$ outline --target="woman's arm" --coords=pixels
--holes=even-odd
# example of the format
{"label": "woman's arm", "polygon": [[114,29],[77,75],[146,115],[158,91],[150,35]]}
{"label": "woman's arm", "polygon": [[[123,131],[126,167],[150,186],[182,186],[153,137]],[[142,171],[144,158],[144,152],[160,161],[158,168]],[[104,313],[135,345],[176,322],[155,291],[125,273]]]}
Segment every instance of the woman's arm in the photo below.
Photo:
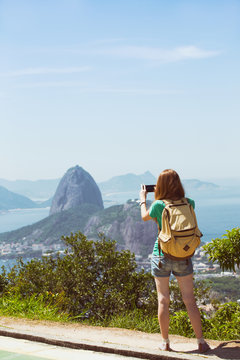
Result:
{"label": "woman's arm", "polygon": [[140,193],[140,200],[141,214],[142,220],[146,221],[151,220],[152,220],[151,215],[150,217],[149,212],[146,207],[146,199],[147,195],[146,186],[144,185],[142,185]]}

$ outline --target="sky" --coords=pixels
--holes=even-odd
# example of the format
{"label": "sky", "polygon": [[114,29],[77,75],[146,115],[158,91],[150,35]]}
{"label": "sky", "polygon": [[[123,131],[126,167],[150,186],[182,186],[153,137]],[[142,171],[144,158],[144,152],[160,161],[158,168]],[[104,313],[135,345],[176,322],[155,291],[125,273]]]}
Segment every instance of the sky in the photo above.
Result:
{"label": "sky", "polygon": [[196,178],[204,180],[214,178],[240,178],[239,154],[240,114],[239,92],[240,88],[240,0],[120,0],[0,0],[0,115],[1,135],[0,148],[1,178],[12,180],[25,178],[30,180],[60,178],[71,166],[80,165],[93,176],[96,181],[104,181],[114,176],[129,173],[141,174],[148,170],[156,177],[165,168],[173,168],[184,178]]}

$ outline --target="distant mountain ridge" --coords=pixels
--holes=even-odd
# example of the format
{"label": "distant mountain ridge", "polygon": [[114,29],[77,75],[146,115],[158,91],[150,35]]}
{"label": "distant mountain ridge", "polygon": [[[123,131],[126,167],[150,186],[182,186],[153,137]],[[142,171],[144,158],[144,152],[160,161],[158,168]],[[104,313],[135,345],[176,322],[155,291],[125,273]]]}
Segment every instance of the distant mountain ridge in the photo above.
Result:
{"label": "distant mountain ridge", "polygon": [[[31,181],[25,180],[7,181],[9,180],[0,179],[0,187],[2,183],[4,187],[11,192],[13,192],[17,195],[28,197],[27,205],[19,203],[17,198],[15,204],[11,199],[11,204],[8,206],[3,198],[2,209],[26,208],[44,207],[51,206],[53,196],[61,179],[43,180]],[[108,207],[112,205],[125,203],[129,199],[135,199],[139,197],[140,185],[143,184],[155,184],[157,180],[155,176],[149,171],[146,171],[145,173],[138,175],[131,173],[113,177],[107,181],[98,183],[97,184],[101,192],[105,207]],[[226,190],[213,183],[202,181],[195,179],[184,179],[183,183],[187,196],[196,198],[204,196],[211,196],[216,197],[221,196],[225,197],[230,193],[232,197],[237,190]],[[29,198],[34,199],[49,199],[43,202],[37,201],[31,202]],[[153,200],[153,194],[148,199]],[[0,195],[0,205],[1,203],[1,193]]]}
{"label": "distant mountain ridge", "polygon": [[15,193],[10,191],[2,186],[0,186],[0,210],[9,210],[19,208],[19,209],[34,208],[38,207],[36,203],[24,196]]}
{"label": "distant mountain ridge", "polygon": [[33,181],[29,180],[12,180],[14,181],[4,179],[0,179],[0,186],[2,186],[8,189],[8,190],[27,197],[33,200],[37,199],[38,200],[46,200],[52,197],[60,181],[60,179],[46,179]]}
{"label": "distant mountain ridge", "polygon": [[[107,181],[99,183],[100,190],[102,191],[102,195],[106,205],[111,205],[115,204],[124,203],[129,199],[135,199],[139,197],[140,185],[143,184],[156,184],[157,178],[149,172],[151,171],[147,171],[143,174],[138,175],[132,174],[128,174],[114,177]],[[197,198],[202,197],[205,193],[208,197],[210,194],[214,196],[221,194],[221,190],[219,186],[210,182],[202,181],[195,179],[185,179],[187,180],[182,180],[182,182],[186,192],[186,196]],[[148,198],[153,201],[153,194],[149,194]]]}
{"label": "distant mountain ridge", "polygon": [[156,182],[156,178],[148,171],[147,171],[143,174],[138,175],[131,173],[124,175],[116,176],[107,181],[99,183],[100,190],[103,192],[119,192],[123,191],[124,192],[139,190],[141,184],[155,184]]}
{"label": "distant mountain ridge", "polygon": [[[131,173],[112,177],[112,178],[106,181],[97,183],[101,191],[103,198],[108,201],[110,193],[116,194],[116,201],[121,201],[123,203],[130,198],[138,197],[141,183],[148,184],[152,184],[156,183],[157,179],[150,171],[146,171],[145,173],[138,175]],[[33,181],[25,180],[20,180],[12,181],[4,179],[0,179],[0,185],[13,192],[29,198],[34,201],[37,200],[48,200],[53,197],[54,194],[61,179],[51,179],[49,180],[45,179]],[[224,195],[224,192],[233,193],[240,188],[238,187],[224,186],[219,186],[214,183],[195,179],[183,179],[183,184],[188,195],[191,195],[191,192],[201,192],[201,193],[213,191],[219,193],[219,195]],[[126,192],[126,196],[121,200],[121,194]],[[112,197],[110,200],[113,201]]]}
{"label": "distant mountain ridge", "polygon": [[219,185],[217,185],[211,182],[207,182],[201,181],[197,179],[186,179],[182,181],[185,188],[189,190],[194,190],[194,191],[198,190],[202,191],[207,190],[215,190],[220,188]]}

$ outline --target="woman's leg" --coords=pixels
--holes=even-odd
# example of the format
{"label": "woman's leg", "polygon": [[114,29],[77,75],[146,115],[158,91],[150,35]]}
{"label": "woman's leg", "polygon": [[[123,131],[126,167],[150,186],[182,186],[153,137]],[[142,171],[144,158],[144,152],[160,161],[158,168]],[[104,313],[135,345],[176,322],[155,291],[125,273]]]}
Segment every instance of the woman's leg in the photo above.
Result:
{"label": "woman's leg", "polygon": [[210,348],[203,338],[202,329],[201,319],[199,309],[198,309],[194,295],[193,276],[192,274],[184,276],[180,277],[177,277],[178,282],[182,295],[183,300],[186,306],[191,323],[198,341],[198,348],[201,353],[203,353],[209,350],[210,350]]}
{"label": "woman's leg", "polygon": [[169,323],[169,305],[170,301],[169,290],[169,277],[155,277],[155,280],[158,298],[158,317],[160,328],[161,333],[163,340],[164,340],[168,339]]}
{"label": "woman's leg", "polygon": [[194,294],[193,275],[191,274],[189,275],[180,277],[176,277],[179,285],[183,300],[185,304],[190,320],[196,336],[198,339],[202,338],[202,329],[200,313],[195,300]]}

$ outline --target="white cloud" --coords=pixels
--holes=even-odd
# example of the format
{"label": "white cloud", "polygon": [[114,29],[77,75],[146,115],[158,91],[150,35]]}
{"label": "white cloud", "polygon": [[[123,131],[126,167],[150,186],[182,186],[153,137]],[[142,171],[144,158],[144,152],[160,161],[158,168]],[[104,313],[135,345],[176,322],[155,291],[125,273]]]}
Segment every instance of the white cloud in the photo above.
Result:
{"label": "white cloud", "polygon": [[8,72],[0,73],[1,78],[2,77],[14,77],[27,76],[38,75],[59,74],[68,74],[84,72],[89,71],[91,68],[87,66],[83,66],[85,67],[79,67],[59,68],[44,68],[46,67],[38,68],[29,68],[18,70],[13,70]]}
{"label": "white cloud", "polygon": [[164,49],[151,47],[133,46],[121,46],[119,47],[109,48],[96,50],[97,54],[117,56],[120,57],[140,59],[151,60],[163,62],[174,62],[183,60],[188,59],[198,59],[207,58],[219,55],[221,52],[201,49],[195,46],[188,46],[176,47],[172,49],[168,50]]}

